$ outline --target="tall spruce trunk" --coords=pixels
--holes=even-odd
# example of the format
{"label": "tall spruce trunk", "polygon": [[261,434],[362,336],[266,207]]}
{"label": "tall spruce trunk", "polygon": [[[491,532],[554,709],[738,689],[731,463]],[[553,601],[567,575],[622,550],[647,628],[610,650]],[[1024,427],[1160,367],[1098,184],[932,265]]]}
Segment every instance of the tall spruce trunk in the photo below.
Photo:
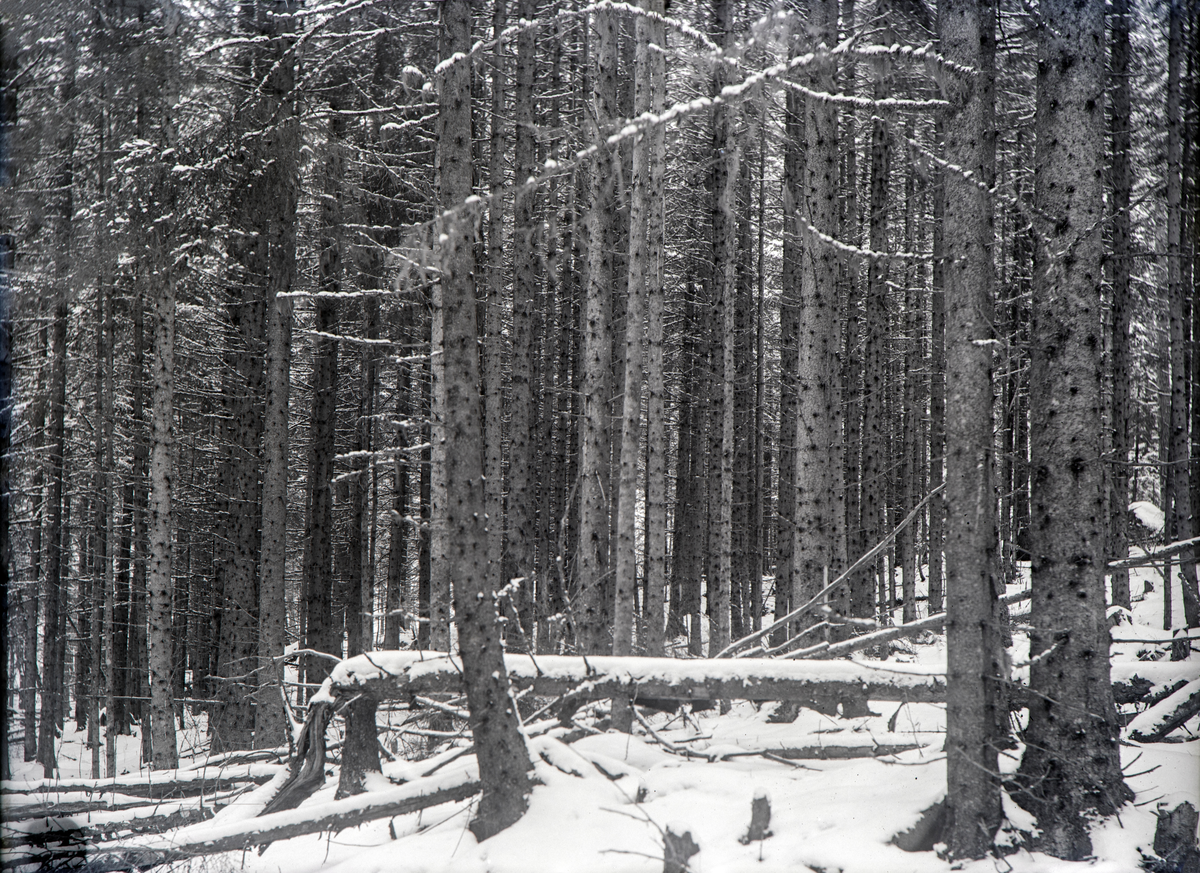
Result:
{"label": "tall spruce trunk", "polygon": [[[663,268],[665,219],[663,201],[665,157],[665,125],[655,124],[647,134],[647,158],[646,334],[647,447],[646,454],[646,551],[644,619],[646,628],[645,653],[652,656],[662,655],[664,638],[664,591],[666,583],[667,536],[667,443],[665,410],[664,339],[665,298]],[[664,110],[666,83],[664,51],[647,51],[644,58],[650,111],[657,117]],[[662,20],[638,18],[639,52],[644,41],[666,48],[666,31]],[[643,8],[659,16],[664,12],[663,0],[643,0]],[[643,77],[639,55],[638,84],[640,93]],[[640,34],[643,27],[648,31],[644,37]]]}
{"label": "tall spruce trunk", "polygon": [[[517,37],[514,156],[515,177],[518,184],[514,197],[513,292],[510,446],[508,524],[506,572],[526,580],[510,595],[519,627],[510,629],[514,644],[530,647],[534,632],[530,619],[536,584],[535,562],[536,474],[537,455],[535,381],[537,370],[534,322],[538,285],[536,243],[540,221],[536,187],[526,182],[535,173],[536,149],[533,106],[536,53],[536,32],[526,28]],[[537,0],[519,0],[518,17],[531,22],[537,18]]]}
{"label": "tall spruce trunk", "polygon": [[173,526],[172,497],[174,437],[173,426],[175,314],[175,289],[165,239],[158,239],[157,273],[153,277],[151,308],[154,329],[151,362],[151,437],[149,467],[149,559],[147,571],[147,619],[152,765],[155,769],[174,769],[178,764],[172,695],[172,654]]}
{"label": "tall spruce trunk", "polygon": [[[980,858],[989,852],[1002,816],[995,726],[1001,683],[1007,680],[998,626],[996,513],[992,405],[993,289],[993,210],[990,194],[976,181],[991,178],[991,154],[985,143],[993,122],[992,93],[980,76],[970,73],[947,77],[943,86],[946,161],[944,221],[946,327],[946,496],[947,520],[945,558],[947,585],[947,842],[955,858]],[[961,69],[982,70],[986,64],[982,50],[994,27],[995,7],[989,2],[949,0],[938,5],[941,50],[947,59]]]}
{"label": "tall spruce trunk", "polygon": [[446,0],[441,9],[442,58],[462,57],[441,67],[438,84],[437,167],[442,216],[439,222],[441,276],[435,287],[435,319],[442,323],[440,348],[445,382],[445,477],[448,499],[445,509],[447,570],[453,584],[463,676],[483,793],[472,830],[481,841],[514,823],[525,812],[530,763],[504,665],[494,591],[488,591],[487,546],[476,323],[474,235],[475,216],[467,202],[472,190],[471,125],[471,68],[464,56],[470,47],[471,4],[465,0]]}
{"label": "tall spruce trunk", "polygon": [[[1128,555],[1129,455],[1132,443],[1130,397],[1131,356],[1130,335],[1131,298],[1131,222],[1130,209],[1132,180],[1130,152],[1130,0],[1114,0],[1111,21],[1110,69],[1112,102],[1111,129],[1112,155],[1112,198],[1111,207],[1113,231],[1112,276],[1112,427],[1113,431],[1112,500],[1110,510],[1109,554],[1117,559]],[[1112,572],[1112,604],[1130,609],[1131,605],[1129,569]]]}
{"label": "tall spruce trunk", "polygon": [[[1183,50],[1183,18],[1185,13],[1183,0],[1171,0],[1169,12],[1167,118],[1167,264],[1169,307],[1170,375],[1170,413],[1166,476],[1171,496],[1166,535],[1171,542],[1186,539],[1191,535],[1192,515],[1189,454],[1190,444],[1188,425],[1188,330],[1183,269],[1182,224],[1183,154],[1181,94],[1181,69]],[[1186,625],[1190,628],[1200,627],[1200,595],[1193,549],[1187,549],[1178,556]]]}
{"label": "tall spruce trunk", "polygon": [[[272,153],[273,213],[268,220],[270,270],[266,290],[266,356],[265,363],[266,397],[263,432],[262,526],[259,574],[259,592],[254,744],[256,748],[273,748],[285,743],[287,723],[283,707],[284,651],[286,639],[286,602],[288,441],[292,303],[289,295],[294,280],[296,251],[297,167],[300,144],[299,121],[292,106],[293,66],[284,62],[274,71],[279,113]],[[283,34],[275,32],[275,50],[279,55],[290,49],[291,41]],[[287,15],[294,11],[294,2],[277,2],[278,12]]]}
{"label": "tall spruce trunk", "polygon": [[1031,524],[1032,581],[1031,688],[1034,696],[1013,798],[1036,816],[1040,830],[1037,846],[1053,856],[1076,861],[1092,853],[1087,814],[1111,815],[1132,795],[1122,781],[1118,744],[1119,729],[1110,682],[1104,584],[1106,520],[1103,511],[1104,474],[1100,452],[1102,192],[1104,57],[1103,7],[1064,0],[1048,0],[1039,8],[1044,19],[1038,42],[1035,175],[1036,246],[1030,399],[1033,500]]}
{"label": "tall spruce trunk", "polygon": [[[614,566],[615,584],[613,655],[633,654],[634,607],[637,583],[636,525],[641,431],[641,404],[643,375],[644,323],[649,268],[648,238],[649,216],[652,206],[649,187],[650,131],[642,131],[633,142],[627,286],[628,290],[624,342],[624,390],[621,401],[621,437],[619,451],[619,485],[617,497],[617,537]],[[634,115],[641,115],[650,109],[649,55],[650,25],[645,18],[639,16],[636,28]],[[629,716],[626,703],[625,719],[627,727]]]}
{"label": "tall spruce trunk", "polygon": [[[796,316],[800,329],[797,354],[798,418],[795,470],[796,492],[796,538],[805,547],[794,558],[793,602],[809,600],[823,585],[822,579],[837,577],[844,566],[846,549],[841,424],[841,391],[838,355],[842,344],[837,308],[838,257],[831,245],[810,232],[801,253],[801,294]],[[806,113],[806,163],[802,218],[818,234],[835,238],[838,231],[838,185],[837,112],[834,104],[809,96]],[[833,93],[835,62],[830,54],[837,32],[837,0],[818,0],[812,4],[812,39],[818,50],[807,85],[813,92]]]}
{"label": "tall spruce trunk", "polygon": [[[615,272],[616,169],[619,155],[601,143],[591,173],[591,203],[588,218],[588,261],[582,332],[582,405],[579,471],[579,525],[574,616],[576,635],[580,650],[594,655],[609,650],[608,618],[611,606],[607,603],[610,529],[608,491],[610,464],[611,325],[612,295]],[[617,117],[618,23],[614,11],[602,10],[594,14],[594,25],[598,36],[593,94],[599,137],[605,137],[610,122]]]}
{"label": "tall spruce trunk", "polygon": [[[886,405],[890,394],[888,371],[890,314],[892,307],[889,285],[889,259],[873,256],[869,261],[865,310],[862,456],[861,477],[862,522],[867,547],[879,542],[886,533],[891,478],[889,459],[889,425]],[[888,249],[889,193],[891,170],[891,141],[890,122],[883,117],[886,113],[881,109],[872,122],[868,214],[868,245],[873,252],[883,253]],[[878,101],[890,98],[891,59],[883,54],[874,61],[874,98]],[[893,37],[888,21],[891,12],[888,0],[877,5],[884,22],[878,43],[884,47],[892,45]],[[872,608],[863,595],[851,603],[852,615],[870,618]],[[885,583],[885,555],[881,554],[874,563],[877,584],[881,592],[891,587]],[[881,598],[878,606],[882,620],[889,624],[892,605]],[[893,562],[887,562],[886,573],[893,574]],[[859,590],[865,595],[867,586]]]}
{"label": "tall spruce trunk", "polygon": [[[796,504],[795,473],[799,440],[798,429],[797,371],[800,325],[798,320],[804,239],[798,221],[807,214],[803,211],[804,183],[805,117],[806,101],[797,91],[789,89],[786,93],[784,158],[782,192],[784,226],[782,274],[782,287],[779,305],[780,334],[779,467],[778,479],[774,619],[779,620],[791,610],[795,570],[796,536]],[[778,645],[788,638],[787,628],[780,628],[773,642]]]}
{"label": "tall spruce trunk", "polygon": [[[713,300],[716,305],[712,370],[713,381],[720,386],[719,403],[714,389],[714,413],[719,409],[720,418],[710,417],[710,427],[716,428],[711,444],[719,459],[715,459],[718,475],[715,497],[716,511],[712,516],[716,529],[709,532],[715,573],[708,578],[709,650],[713,654],[724,649],[730,640],[733,533],[732,529],[735,375],[737,233],[735,195],[740,155],[732,128],[734,124],[729,106],[721,102],[714,107],[712,139],[713,164],[712,201]],[[715,0],[713,8],[714,32],[725,50],[733,46],[732,5],[726,0]],[[726,65],[720,61],[715,64],[712,87],[714,94],[720,94],[728,78]],[[718,335],[720,340],[718,361],[716,342]]]}

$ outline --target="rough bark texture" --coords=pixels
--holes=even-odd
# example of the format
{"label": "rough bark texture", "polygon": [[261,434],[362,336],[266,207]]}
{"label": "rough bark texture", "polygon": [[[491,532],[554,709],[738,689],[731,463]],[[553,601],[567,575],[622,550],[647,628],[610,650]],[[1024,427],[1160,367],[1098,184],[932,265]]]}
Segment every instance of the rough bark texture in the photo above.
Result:
{"label": "rough bark texture", "polygon": [[[1167,534],[1170,541],[1184,540],[1191,534],[1192,514],[1189,460],[1188,403],[1188,332],[1183,266],[1182,227],[1183,218],[1182,201],[1183,162],[1182,153],[1181,68],[1183,49],[1183,20],[1185,13],[1183,0],[1172,0],[1169,11],[1167,118],[1167,259],[1170,349],[1170,413],[1166,477],[1170,494],[1170,508],[1167,519]],[[1188,551],[1180,555],[1179,563],[1185,618],[1188,628],[1200,627],[1200,593],[1193,553]]]}
{"label": "rough bark texture", "polygon": [[[997,623],[996,502],[993,495],[994,466],[992,404],[993,224],[991,198],[977,180],[990,178],[985,138],[992,122],[991,95],[978,76],[948,74],[942,91],[949,104],[945,112],[945,183],[946,414],[946,491],[947,665],[947,842],[954,857],[979,858],[989,852],[1001,818],[1000,785],[994,729],[1000,682],[1004,679]],[[988,2],[943,1],[938,7],[942,51],[948,61],[973,70],[983,67],[980,47],[993,26],[994,7]]]}
{"label": "rough bark texture", "polygon": [[[608,497],[610,440],[609,398],[611,393],[611,330],[612,288],[615,276],[614,251],[616,208],[615,197],[616,151],[601,147],[591,173],[591,209],[588,216],[588,266],[582,330],[582,402],[579,472],[579,540],[576,564],[576,592],[573,612],[578,646],[591,654],[609,650],[608,590],[610,526]],[[608,125],[617,115],[618,28],[615,11],[602,10],[593,16],[597,37],[593,102],[600,137],[606,135]]]}
{"label": "rough bark texture", "polygon": [[[1113,0],[1110,66],[1112,105],[1111,133],[1112,149],[1112,200],[1111,207],[1113,227],[1112,280],[1112,395],[1113,463],[1111,477],[1110,535],[1109,554],[1118,559],[1128,555],[1129,455],[1132,439],[1130,413],[1130,321],[1131,303],[1130,292],[1132,263],[1130,257],[1131,222],[1130,207],[1132,177],[1130,155],[1130,0]],[[1115,570],[1112,575],[1112,604],[1131,608],[1128,570]]]}
{"label": "rough bark texture", "polygon": [[[836,578],[845,562],[845,515],[843,506],[840,369],[837,356],[841,345],[837,311],[838,257],[831,246],[809,234],[801,252],[801,293],[796,316],[799,327],[797,366],[796,523],[795,534],[804,551],[796,555],[792,599],[805,602],[821,588],[823,577]],[[801,218],[823,235],[834,237],[837,232],[838,180],[837,113],[833,103],[810,97],[806,105],[806,166]],[[837,4],[832,0],[818,0],[812,4],[811,27],[819,58],[812,64],[808,87],[817,92],[834,92],[834,60],[823,53],[833,45],[837,30]]]}
{"label": "rough bark texture", "polygon": [[[650,144],[648,131],[642,133],[633,144],[627,284],[628,289],[624,344],[624,390],[621,401],[621,434],[619,450],[619,483],[617,499],[617,535],[615,555],[615,591],[612,653],[616,655],[633,654],[634,605],[637,580],[636,522],[638,495],[643,367],[644,325],[649,264],[647,231],[650,211],[649,170]],[[636,30],[635,115],[649,110],[649,23],[639,16]]]}
{"label": "rough bark texture", "polygon": [[[445,382],[445,478],[447,493],[444,524],[447,532],[445,559],[448,578],[454,580],[454,600],[465,686],[483,793],[472,830],[481,841],[514,823],[525,812],[530,764],[505,670],[494,591],[488,590],[487,545],[475,301],[474,215],[465,202],[471,193],[472,177],[470,102],[472,69],[466,60],[444,62],[438,80],[437,166],[442,217],[439,221],[441,280],[435,287],[435,316],[442,324],[440,348]],[[470,49],[471,4],[465,0],[446,0],[441,9],[442,58],[449,59]]]}
{"label": "rough bark texture", "polygon": [[[272,157],[276,167],[273,215],[268,223],[270,270],[267,282],[266,404],[264,426],[264,461],[262,493],[262,542],[260,556],[258,663],[254,742],[256,748],[273,748],[284,743],[286,726],[282,697],[283,664],[286,624],[285,576],[287,549],[288,413],[290,379],[292,302],[286,295],[291,291],[295,270],[297,179],[297,163],[299,152],[299,122],[291,110],[292,64],[280,65],[278,139]],[[292,3],[284,0],[276,11],[290,15]],[[285,51],[289,45],[279,34],[275,51]]]}
{"label": "rough bark texture", "polygon": [[[666,583],[667,535],[667,443],[665,410],[664,341],[664,321],[665,301],[663,276],[664,240],[663,182],[665,162],[665,124],[653,126],[647,135],[647,220],[646,277],[647,315],[646,358],[647,422],[646,551],[644,619],[646,629],[644,647],[647,654],[662,655],[664,630],[664,591]],[[657,117],[664,109],[666,80],[664,51],[647,51],[645,59],[649,109]],[[661,21],[638,18],[639,47],[642,41],[641,28],[646,27],[645,40],[665,48],[665,26]],[[643,8],[660,16],[663,12],[663,0],[643,0]],[[643,73],[639,65],[638,80],[640,90]]]}
{"label": "rough bark texture", "polygon": [[154,291],[151,301],[154,335],[151,368],[151,441],[149,465],[149,561],[147,576],[147,618],[152,766],[156,769],[173,769],[178,766],[171,675],[172,660],[173,518],[172,508],[174,436],[172,414],[174,388],[175,290],[166,249],[166,240],[159,240],[158,274],[153,277]]}
{"label": "rough bark texture", "polygon": [[1041,5],[1037,86],[1035,184],[1037,246],[1035,254],[1034,318],[1030,383],[1032,486],[1031,562],[1033,594],[1031,687],[1041,697],[1031,705],[1024,755],[1011,792],[1016,801],[1038,816],[1040,848],[1057,857],[1079,860],[1092,852],[1086,813],[1111,814],[1131,796],[1122,779],[1117,741],[1118,727],[1109,678],[1109,631],[1105,615],[1104,572],[1106,520],[1102,490],[1100,321],[1104,52],[1103,9],[1098,5],[1049,0]]}
{"label": "rough bark texture", "polygon": [[[714,336],[720,336],[720,359],[718,364],[715,348],[712,362],[714,382],[720,385],[719,432],[713,434],[712,447],[719,454],[716,498],[710,497],[710,505],[715,502],[715,529],[710,531],[711,567],[715,572],[708,577],[709,650],[714,655],[730,642],[733,533],[732,528],[734,434],[736,307],[737,228],[735,214],[735,188],[738,175],[739,147],[731,129],[734,122],[729,107],[722,103],[714,107],[712,139],[713,164],[712,187],[712,215],[713,299],[716,304]],[[727,0],[714,2],[714,32],[725,50],[733,46],[732,7]],[[726,64],[720,62],[715,65],[712,87],[715,94],[719,94],[728,77]],[[717,421],[710,417],[710,427],[717,428]]]}

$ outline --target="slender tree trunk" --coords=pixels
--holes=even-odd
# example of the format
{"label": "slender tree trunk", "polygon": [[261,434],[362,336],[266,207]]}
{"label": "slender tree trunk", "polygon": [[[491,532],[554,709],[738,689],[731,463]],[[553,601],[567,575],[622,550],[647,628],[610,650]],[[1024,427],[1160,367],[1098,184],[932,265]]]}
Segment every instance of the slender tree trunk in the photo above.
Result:
{"label": "slender tree trunk", "polygon": [[[617,497],[617,537],[615,557],[615,592],[613,638],[613,655],[628,655],[633,653],[634,602],[637,583],[636,525],[641,427],[641,403],[643,374],[644,323],[649,269],[648,234],[650,210],[650,133],[645,130],[633,143],[626,318],[624,337],[624,390],[621,403],[621,438],[619,450],[619,485]],[[649,112],[651,91],[649,58],[650,24],[644,17],[638,17],[636,31],[635,90],[634,115]],[[627,730],[629,715],[626,707],[625,717]]]}
{"label": "slender tree trunk", "polygon": [[[842,461],[840,369],[838,363],[841,335],[837,314],[838,257],[830,245],[810,234],[801,254],[801,296],[797,316],[800,332],[798,344],[798,419],[796,457],[796,535],[805,548],[795,558],[794,599],[807,600],[817,593],[825,577],[836,578],[845,562],[846,542]],[[837,194],[838,178],[837,115],[835,105],[817,98],[808,98],[806,121],[806,166],[803,204],[804,218],[820,235],[837,236]],[[826,52],[832,48],[837,31],[837,0],[817,0],[812,5],[812,24],[818,57],[810,67],[809,88],[816,92],[833,93],[835,62]]]}
{"label": "slender tree trunk", "polygon": [[[930,425],[929,448],[929,486],[931,491],[944,483],[945,385],[946,363],[945,340],[946,316],[944,220],[945,214],[945,193],[944,174],[939,168],[934,171],[931,243],[932,251],[930,308]],[[928,530],[929,613],[934,614],[943,610],[944,585],[943,576],[943,555],[946,514],[945,500],[936,498],[930,502]],[[939,141],[944,139],[944,125],[939,119],[935,124]]]}
{"label": "slender tree trunk", "polygon": [[[873,544],[882,539],[886,531],[889,483],[887,400],[890,395],[887,372],[890,300],[888,260],[875,257],[869,261],[865,311],[862,461],[862,514],[866,543]],[[888,250],[889,192],[891,169],[890,123],[877,115],[872,122],[870,162],[869,219],[869,248],[878,253]],[[890,96],[890,59],[885,54],[875,61],[874,99],[885,100]],[[884,23],[878,42],[885,47],[891,45],[893,39],[889,23],[890,5],[887,0],[876,7]],[[870,605],[861,598],[851,604],[852,615],[870,618]],[[885,561],[883,554],[875,563],[875,573],[883,590]],[[890,616],[891,604],[879,603],[883,616]],[[889,561],[886,572],[890,575],[893,567]]]}
{"label": "slender tree trunk", "polygon": [[[795,473],[799,441],[797,385],[798,345],[800,329],[798,318],[801,289],[801,261],[804,238],[798,221],[807,214],[802,210],[805,193],[803,177],[805,145],[805,99],[794,90],[788,90],[786,96],[784,161],[782,190],[784,227],[782,277],[780,304],[780,452],[778,484],[774,619],[779,620],[791,610],[795,576],[796,528],[796,506]],[[781,628],[773,642],[780,645],[789,636],[787,628]]]}
{"label": "slender tree trunk", "polygon": [[504,257],[505,143],[505,43],[499,38],[506,25],[506,3],[502,0],[493,3],[493,34],[496,41],[491,76],[490,140],[488,178],[490,189],[487,236],[488,264],[482,357],[485,415],[485,436],[486,506],[488,518],[488,564],[495,580],[502,580],[505,541],[503,453],[503,428],[505,401],[504,380],[504,352],[507,342],[504,329],[504,297],[505,275]]}
{"label": "slender tree trunk", "polygon": [[[1171,494],[1171,510],[1167,522],[1168,539],[1172,542],[1190,537],[1192,518],[1189,453],[1190,443],[1188,427],[1188,369],[1187,352],[1188,330],[1183,270],[1182,224],[1183,220],[1182,197],[1183,165],[1182,152],[1181,67],[1183,51],[1183,19],[1185,14],[1183,0],[1172,0],[1169,11],[1167,123],[1167,260],[1169,315],[1171,389],[1167,477]],[[1200,627],[1200,593],[1193,550],[1180,553],[1179,560],[1185,620],[1189,628]]]}
{"label": "slender tree trunk", "polygon": [[[945,82],[943,93],[949,104],[944,114],[947,168],[945,178],[946,419],[947,534],[945,552],[948,598],[947,647],[947,723],[948,843],[955,857],[981,858],[990,851],[1001,817],[997,738],[993,736],[1000,683],[1006,681],[997,624],[997,554],[992,407],[993,273],[992,247],[994,239],[991,197],[976,180],[991,178],[986,138],[992,122],[991,92],[981,78],[968,74]],[[994,27],[995,7],[989,2],[949,1],[938,6],[941,49],[947,60],[969,70],[985,68],[981,48]]]}
{"label": "slender tree trunk", "polygon": [[[517,37],[514,163],[517,187],[514,197],[513,284],[513,351],[511,381],[510,460],[506,572],[526,580],[510,596],[520,628],[511,628],[513,642],[527,648],[532,641],[531,608],[536,586],[535,559],[536,462],[537,458],[535,381],[537,370],[534,324],[538,278],[537,274],[536,239],[540,222],[535,186],[523,184],[535,173],[536,155],[533,102],[536,55],[535,31],[526,28]],[[518,15],[526,21],[537,20],[537,0],[519,0]]]}
{"label": "slender tree trunk", "polygon": [[[612,288],[615,277],[615,176],[619,157],[615,151],[602,146],[596,157],[591,174],[591,206],[588,218],[588,264],[582,346],[582,405],[579,472],[580,508],[574,618],[579,649],[592,655],[609,649],[607,615],[610,607],[605,601],[609,568],[609,542],[610,422],[608,398],[611,394],[611,318]],[[598,38],[593,96],[599,135],[605,137],[608,124],[617,117],[618,25],[615,12],[604,9],[593,14]]]}
{"label": "slender tree trunk", "polygon": [[152,765],[156,769],[174,769],[178,762],[172,700],[172,622],[171,601],[173,585],[173,529],[172,496],[174,436],[173,421],[175,314],[175,291],[165,239],[160,239],[157,274],[153,278],[154,293],[151,299],[154,334],[152,357],[151,410],[151,444],[149,464],[149,561],[147,581],[147,607]]}
{"label": "slender tree trunk", "polygon": [[[713,278],[712,298],[717,306],[715,315],[720,338],[720,363],[713,361],[714,377],[720,380],[720,430],[719,450],[719,474],[715,512],[716,531],[709,535],[715,541],[716,579],[709,578],[709,649],[712,654],[725,648],[730,639],[733,535],[732,524],[734,436],[736,309],[737,227],[734,213],[740,144],[735,140],[729,106],[722,103],[714,107],[712,150],[714,156],[712,190]],[[733,10],[728,0],[714,0],[714,30],[724,49],[731,49],[733,44]],[[718,95],[726,82],[726,66],[719,62],[714,71],[713,92]]]}
{"label": "slender tree trunk", "polygon": [[[647,319],[646,352],[647,440],[645,615],[646,636],[644,649],[647,655],[656,656],[663,654],[664,631],[663,600],[666,582],[667,534],[667,442],[665,412],[664,351],[664,209],[665,125],[657,124],[647,134],[647,199],[646,298]],[[645,58],[649,111],[658,117],[664,109],[666,83],[664,51],[646,51]],[[639,52],[644,40],[666,49],[665,27],[660,20],[639,18]],[[643,0],[645,10],[658,15],[663,14],[663,0]],[[638,84],[640,89],[643,78],[639,53]]]}
{"label": "slender tree trunk", "polygon": [[[1130,347],[1131,281],[1130,235],[1131,231],[1130,88],[1130,0],[1114,0],[1111,18],[1110,75],[1112,79],[1112,199],[1113,243],[1112,266],[1112,419],[1113,437],[1112,494],[1109,531],[1111,556],[1121,558],[1128,554],[1129,456],[1131,446],[1130,379],[1131,357]],[[1129,570],[1115,570],[1112,575],[1112,604],[1131,609]]]}
{"label": "slender tree trunk", "polygon": [[1031,707],[1014,799],[1036,815],[1041,832],[1038,843],[1045,852],[1064,859],[1080,859],[1092,853],[1086,813],[1111,814],[1132,795],[1123,784],[1117,742],[1119,728],[1110,686],[1104,576],[1106,520],[1102,512],[1104,475],[1100,463],[1100,314],[1104,52],[1103,9],[1097,5],[1050,0],[1042,4],[1037,85],[1035,184],[1037,245],[1030,389],[1034,499],[1031,538],[1034,630],[1031,635],[1031,687],[1038,700]]}
{"label": "slender tree trunk", "polygon": [[[483,453],[480,408],[474,277],[474,216],[466,204],[472,184],[470,101],[471,67],[463,59],[442,66],[438,84],[439,102],[437,153],[440,199],[440,280],[435,286],[435,318],[442,320],[440,352],[445,380],[445,453],[447,493],[453,497],[446,506],[448,576],[453,579],[463,673],[483,794],[472,830],[481,841],[514,823],[525,811],[530,766],[504,664],[494,592],[487,591],[487,525],[484,513]],[[442,57],[447,58],[469,51],[471,6],[466,0],[446,0],[441,9]]]}

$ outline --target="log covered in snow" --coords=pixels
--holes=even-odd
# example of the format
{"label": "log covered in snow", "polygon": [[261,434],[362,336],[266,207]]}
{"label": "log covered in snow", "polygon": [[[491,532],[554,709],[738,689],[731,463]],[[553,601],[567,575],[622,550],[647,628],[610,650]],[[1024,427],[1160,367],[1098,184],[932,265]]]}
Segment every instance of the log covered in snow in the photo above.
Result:
{"label": "log covered in snow", "polygon": [[[597,656],[536,656],[508,653],[505,662],[511,681],[516,689],[532,688],[535,695],[551,697],[569,694],[577,699],[599,699],[617,696],[680,701],[724,699],[804,701],[826,697],[840,686],[847,693],[864,694],[868,699],[925,702],[945,700],[945,679],[943,671],[914,665],[879,665],[847,660],[792,662],[774,660],[680,659]],[[399,651],[369,653],[342,661],[332,673],[322,694],[342,696],[362,692],[379,700],[404,699],[416,695],[461,692],[461,669],[458,658],[441,653]]]}

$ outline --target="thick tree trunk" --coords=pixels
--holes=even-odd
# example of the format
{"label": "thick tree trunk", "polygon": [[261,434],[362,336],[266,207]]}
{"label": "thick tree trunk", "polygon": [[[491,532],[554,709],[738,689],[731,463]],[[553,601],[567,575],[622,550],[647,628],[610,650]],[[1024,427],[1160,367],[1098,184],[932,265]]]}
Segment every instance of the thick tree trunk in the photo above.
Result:
{"label": "thick tree trunk", "polygon": [[[994,731],[1001,682],[1007,681],[998,634],[996,514],[992,408],[993,219],[991,197],[976,181],[992,177],[991,154],[985,143],[993,122],[992,95],[982,78],[969,74],[946,80],[942,91],[949,104],[944,116],[946,135],[945,210],[946,390],[946,492],[947,524],[945,554],[948,599],[947,646],[947,842],[954,857],[979,859],[989,852],[1001,818],[1000,787]],[[971,70],[983,69],[987,62],[981,50],[994,29],[995,7],[989,2],[949,1],[938,5],[941,50],[949,62]]]}
{"label": "thick tree trunk", "polygon": [[[472,191],[471,129],[470,109],[471,67],[462,59],[443,65],[438,82],[437,163],[442,218],[439,222],[441,277],[435,288],[435,318],[442,322],[439,347],[445,381],[445,480],[449,499],[445,507],[447,576],[453,579],[460,652],[483,794],[472,830],[481,841],[514,823],[525,812],[530,764],[505,670],[494,591],[488,591],[487,546],[475,300],[474,215],[466,202]],[[470,49],[471,5],[465,0],[446,0],[441,9],[442,57],[449,59]]]}
{"label": "thick tree trunk", "polygon": [[1122,779],[1117,741],[1119,730],[1110,686],[1104,576],[1106,519],[1102,511],[1104,475],[1100,458],[1101,363],[1100,318],[1104,57],[1103,9],[1097,5],[1050,0],[1042,4],[1037,85],[1035,187],[1037,243],[1030,389],[1034,504],[1031,531],[1033,611],[1031,686],[1039,699],[1031,707],[1014,799],[1038,817],[1040,848],[1057,857],[1077,860],[1091,854],[1087,813],[1111,814],[1131,796]]}

